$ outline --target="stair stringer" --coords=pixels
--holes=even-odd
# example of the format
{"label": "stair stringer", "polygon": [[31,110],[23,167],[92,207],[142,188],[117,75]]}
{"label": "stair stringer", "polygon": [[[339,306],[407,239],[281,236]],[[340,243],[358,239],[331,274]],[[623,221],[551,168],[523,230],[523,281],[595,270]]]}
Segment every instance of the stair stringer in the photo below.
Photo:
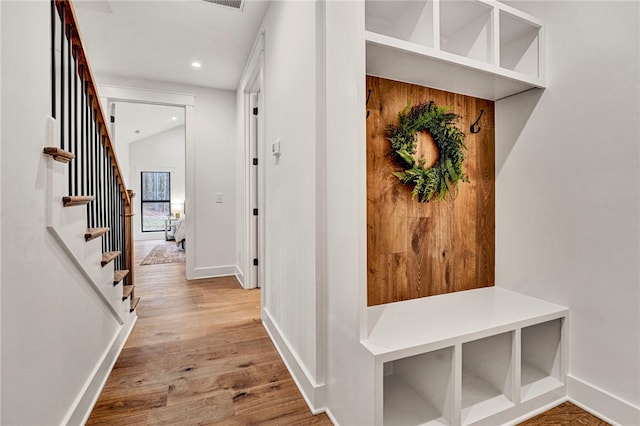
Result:
{"label": "stair stringer", "polygon": [[61,246],[68,254],[104,303],[121,325],[130,322],[132,316],[136,316],[135,312],[130,314],[128,303],[122,301],[122,282],[117,285],[113,284],[114,269],[113,264],[101,267],[102,245],[100,237],[87,242],[84,238],[84,232],[86,228],[86,208],[82,206],[64,207],[62,203],[62,196],[66,194],[66,185],[68,165],[61,163],[49,158],[47,162],[47,210],[46,225],[49,232],[56,237]]}

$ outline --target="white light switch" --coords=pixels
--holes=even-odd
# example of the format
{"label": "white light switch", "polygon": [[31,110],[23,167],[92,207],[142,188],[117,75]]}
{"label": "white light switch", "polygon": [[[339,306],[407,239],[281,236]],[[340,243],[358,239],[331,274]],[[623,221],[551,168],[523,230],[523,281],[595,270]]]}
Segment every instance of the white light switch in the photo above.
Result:
{"label": "white light switch", "polygon": [[272,145],[272,155],[276,156],[280,156],[280,141],[278,138]]}
{"label": "white light switch", "polygon": [[223,193],[216,193],[216,203],[223,203]]}

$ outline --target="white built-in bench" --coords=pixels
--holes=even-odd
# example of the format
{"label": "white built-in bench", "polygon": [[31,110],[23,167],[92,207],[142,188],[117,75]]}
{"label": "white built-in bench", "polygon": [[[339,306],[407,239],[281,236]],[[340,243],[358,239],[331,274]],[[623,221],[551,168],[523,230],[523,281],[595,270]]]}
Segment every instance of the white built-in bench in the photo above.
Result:
{"label": "white built-in bench", "polygon": [[564,398],[566,394],[565,384],[567,352],[568,308],[496,287],[490,287],[376,306],[368,308],[369,337],[361,342],[374,357],[375,373],[375,424],[394,425],[496,425],[510,422]]}

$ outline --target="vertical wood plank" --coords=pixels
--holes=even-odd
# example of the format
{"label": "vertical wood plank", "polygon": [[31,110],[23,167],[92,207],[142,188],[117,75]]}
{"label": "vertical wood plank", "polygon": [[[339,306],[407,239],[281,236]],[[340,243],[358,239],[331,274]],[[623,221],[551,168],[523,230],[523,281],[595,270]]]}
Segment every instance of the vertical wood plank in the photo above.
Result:
{"label": "vertical wood plank", "polygon": [[[368,76],[367,88],[372,90],[368,106],[367,132],[368,306],[493,285],[494,279],[495,211],[494,169],[494,115],[493,102],[419,86]],[[385,132],[387,126],[397,124],[397,114],[408,105],[433,101],[439,106],[446,106],[461,117],[458,126],[466,135],[467,152],[463,167],[471,183],[460,182],[457,197],[448,200],[420,203],[411,196],[411,187],[401,184],[391,173],[402,169],[390,158],[390,145]],[[429,134],[423,134],[418,137],[417,154],[433,165],[440,154]],[[481,109],[485,111],[479,123],[481,130],[479,134],[470,134],[469,127],[477,118]]]}

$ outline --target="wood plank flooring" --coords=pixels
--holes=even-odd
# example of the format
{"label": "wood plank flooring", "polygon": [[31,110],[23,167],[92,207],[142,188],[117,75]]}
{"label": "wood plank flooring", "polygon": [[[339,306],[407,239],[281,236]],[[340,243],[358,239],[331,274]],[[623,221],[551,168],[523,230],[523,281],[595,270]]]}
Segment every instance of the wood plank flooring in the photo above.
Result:
{"label": "wood plank flooring", "polygon": [[550,410],[532,418],[520,424],[520,426],[610,426],[609,424],[569,402],[566,402]]}
{"label": "wood plank flooring", "polygon": [[[138,309],[138,321],[122,352],[88,421],[89,425],[169,424],[173,425],[216,424],[233,425],[256,424],[308,424],[331,425],[327,415],[313,416],[290,376],[260,321],[260,290],[243,290],[234,277],[189,281],[185,279],[185,263],[169,264],[136,266],[136,295],[142,297]],[[135,261],[139,265],[148,252],[163,241],[136,242]]]}
{"label": "wood plank flooring", "polygon": [[[312,415],[260,322],[260,290],[243,290],[233,277],[189,281],[185,279],[185,263],[136,266],[136,293],[142,300],[138,306],[138,321],[120,356],[88,421],[87,425],[188,425],[203,424],[238,425],[257,424],[300,425],[332,425],[326,414]],[[606,426],[604,422],[568,402],[521,424],[527,426],[575,425]],[[136,242],[135,259],[136,265],[157,245],[163,241]]]}

